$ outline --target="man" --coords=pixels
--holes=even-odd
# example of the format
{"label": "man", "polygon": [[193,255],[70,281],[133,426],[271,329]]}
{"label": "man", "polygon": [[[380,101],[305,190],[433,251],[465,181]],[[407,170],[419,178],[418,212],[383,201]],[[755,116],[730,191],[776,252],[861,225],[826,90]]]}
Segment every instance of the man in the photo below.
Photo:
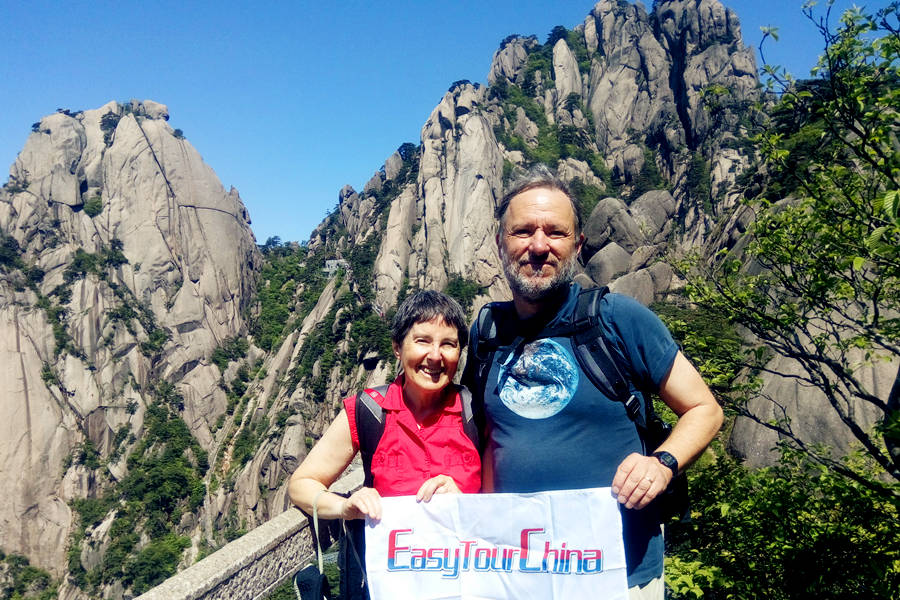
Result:
{"label": "man", "polygon": [[569,337],[548,337],[540,333],[571,318],[580,288],[573,280],[577,270],[576,260],[584,240],[578,206],[565,184],[544,170],[514,184],[495,211],[500,225],[496,238],[503,269],[513,294],[513,302],[493,309],[498,345],[489,362],[479,360],[476,323],[463,380],[483,402],[487,440],[484,459],[485,491],[525,492],[610,486],[621,504],[630,596],[634,599],[663,599],[662,571],[663,544],[658,505],[651,502],[665,490],[676,474],[698,457],[722,425],[722,410],[698,373],[678,349],[664,325],[651,311],[624,295],[606,294],[601,301],[600,318],[604,338],[620,365],[628,365],[628,376],[637,390],[655,391],[679,417],[671,435],[650,457],[623,403],[605,395],[580,371]]}

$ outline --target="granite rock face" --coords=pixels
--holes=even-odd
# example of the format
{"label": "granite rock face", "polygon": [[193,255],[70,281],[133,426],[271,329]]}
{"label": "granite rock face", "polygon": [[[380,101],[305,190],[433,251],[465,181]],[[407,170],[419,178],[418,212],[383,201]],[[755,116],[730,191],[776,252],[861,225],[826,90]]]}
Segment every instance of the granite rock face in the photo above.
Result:
{"label": "granite rock face", "polygon": [[629,206],[617,198],[607,198],[600,201],[591,214],[585,227],[586,240],[584,250],[585,257],[590,257],[586,265],[586,272],[600,285],[609,285],[611,290],[635,297],[646,305],[669,290],[672,278],[671,269],[660,263],[666,248],[666,243],[672,232],[672,218],[675,212],[675,200],[667,190],[645,192]]}
{"label": "granite rock face", "polygon": [[[581,24],[543,44],[535,37],[511,36],[501,43],[490,64],[487,86],[461,81],[452,85],[425,120],[418,144],[402,144],[358,191],[347,185],[338,192],[338,208],[312,234],[304,252],[325,264],[312,279],[322,279],[308,305],[309,281],[295,284],[290,329],[269,352],[248,332],[261,260],[238,192],[225,189],[191,146],[168,125],[168,107],[151,101],[108,104],[96,110],[48,115],[35,125],[0,195],[0,233],[16,257],[0,264],[0,482],[10,499],[0,510],[0,547],[28,555],[37,565],[63,575],[73,519],[71,500],[92,497],[129,473],[124,457],[92,470],[72,458],[88,441],[104,460],[110,459],[122,428],[140,437],[156,385],[172,384],[184,402],[178,413],[214,464],[209,472],[228,473],[227,482],[209,486],[201,508],[182,517],[178,531],[192,539],[184,565],[225,528],[250,529],[288,508],[287,478],[341,408],[341,400],[363,385],[383,383],[397,372],[389,353],[355,346],[354,327],[373,316],[384,319],[408,290],[459,285],[475,290],[470,313],[486,301],[510,298],[497,253],[495,209],[512,174],[534,162],[545,162],[585,201],[582,283],[604,285],[647,304],[670,297],[683,284],[664,258],[687,249],[741,251],[752,215],[736,206],[742,193],[735,180],[752,163],[736,142],[744,134],[742,116],[758,92],[753,53],[743,46],[737,16],[715,0],[654,1],[650,13],[640,3],[600,0]],[[764,463],[773,438],[746,423],[737,424],[731,446]],[[108,546],[109,516],[90,531],[80,557],[85,568],[100,564]],[[248,356],[221,369],[210,361],[212,352],[234,337],[249,339]],[[251,365],[255,372],[235,413],[224,388]],[[793,397],[796,416],[810,410],[798,389],[770,380],[771,390]],[[250,455],[236,456],[234,439],[244,433],[257,440]],[[837,427],[824,421],[810,426],[826,440]],[[121,599],[128,591],[111,585],[103,594]],[[62,597],[82,597],[70,586]]]}
{"label": "granite rock face", "polygon": [[115,102],[76,114],[57,113],[41,119],[10,171],[10,181],[18,184],[0,191],[0,227],[6,241],[17,246],[22,268],[5,268],[0,276],[0,363],[5,374],[0,383],[0,394],[7,400],[0,405],[0,484],[12,500],[0,509],[1,545],[8,551],[24,552],[40,565],[61,574],[72,516],[67,502],[92,493],[91,483],[79,475],[80,465],[65,466],[74,449],[88,440],[105,456],[110,451],[114,433],[123,426],[139,434],[151,388],[159,381],[173,382],[184,400],[182,416],[195,437],[205,446],[212,442],[211,425],[226,409],[225,393],[216,385],[220,372],[207,360],[217,346],[245,329],[243,313],[251,300],[259,258],[247,213],[235,189],[226,190],[190,144],[173,133],[165,105],[149,101],[120,105]]}
{"label": "granite rock face", "polygon": [[[500,132],[505,130],[528,146],[537,144],[549,125],[577,132],[579,142],[603,157],[604,166],[629,186],[646,167],[647,147],[655,147],[654,167],[670,179],[671,193],[662,191],[636,202],[627,219],[614,219],[608,224],[622,240],[621,247],[632,253],[645,245],[638,269],[647,267],[664,252],[660,242],[678,243],[668,237],[673,214],[692,210],[683,181],[692,150],[709,137],[721,135],[722,124],[704,121],[705,109],[699,99],[705,89],[713,84],[729,90],[735,104],[756,98],[756,79],[752,53],[742,45],[737,17],[716,1],[656,3],[649,14],[642,5],[602,0],[568,37],[557,39],[546,51],[548,69],[534,68],[533,54],[545,51],[535,37],[509,36],[495,53],[488,73],[489,88],[460,81],[447,93],[429,117],[422,131],[417,178],[400,194],[393,194],[386,223],[381,224],[374,206],[384,181],[391,181],[400,167],[392,156],[360,193],[346,187],[339,196],[341,219],[357,244],[374,229],[383,236],[374,274],[378,304],[386,308],[404,284],[425,287],[442,287],[455,275],[483,285],[485,299],[507,297],[506,282],[500,277],[492,212],[502,192],[504,170],[529,162],[525,151],[509,146]],[[561,177],[605,189],[596,167],[576,157],[561,157],[555,166]],[[526,103],[506,101],[496,90],[513,86],[531,92],[542,114],[538,116]],[[725,179],[716,182],[724,191],[734,179],[743,158],[737,155],[732,162],[716,165]],[[695,211],[691,243],[702,243],[709,226],[707,215]],[[592,238],[589,230],[585,264],[606,241],[606,237]],[[654,294],[664,293],[670,284],[657,278]]]}

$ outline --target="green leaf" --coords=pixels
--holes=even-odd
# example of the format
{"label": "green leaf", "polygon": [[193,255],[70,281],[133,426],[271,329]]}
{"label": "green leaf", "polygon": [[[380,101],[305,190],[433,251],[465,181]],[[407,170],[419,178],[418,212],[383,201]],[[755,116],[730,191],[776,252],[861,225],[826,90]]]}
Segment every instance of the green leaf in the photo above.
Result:
{"label": "green leaf", "polygon": [[772,26],[760,26],[760,30],[763,34],[763,38],[767,37],[765,36],[772,37],[775,41],[779,41],[778,27]]}
{"label": "green leaf", "polygon": [[886,232],[888,227],[884,226],[881,226],[872,231],[872,232],[866,239],[865,244],[867,248],[875,248]]}
{"label": "green leaf", "polygon": [[900,224],[900,190],[888,190],[882,197],[878,199],[878,203],[889,219],[896,221]]}

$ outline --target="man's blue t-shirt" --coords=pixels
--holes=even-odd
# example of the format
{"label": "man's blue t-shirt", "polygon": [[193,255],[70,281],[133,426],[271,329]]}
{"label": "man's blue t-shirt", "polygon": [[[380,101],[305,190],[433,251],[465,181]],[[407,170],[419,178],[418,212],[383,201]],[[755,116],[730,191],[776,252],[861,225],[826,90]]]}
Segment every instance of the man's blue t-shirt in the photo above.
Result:
{"label": "man's blue t-shirt", "polygon": [[[495,491],[517,493],[610,486],[619,463],[632,452],[645,453],[634,422],[628,417],[623,403],[603,395],[580,369],[569,337],[540,337],[541,330],[566,322],[572,317],[580,287],[573,283],[555,316],[548,321],[546,317],[520,321],[510,309],[505,320],[495,317],[500,345],[494,354],[484,392],[484,405],[490,433]],[[678,349],[667,329],[655,314],[630,297],[606,293],[601,302],[601,326],[608,345],[621,370],[630,365],[626,373],[636,391],[656,391],[671,368]],[[629,586],[641,585],[662,574],[663,546],[658,509],[653,503],[641,511],[622,509]]]}

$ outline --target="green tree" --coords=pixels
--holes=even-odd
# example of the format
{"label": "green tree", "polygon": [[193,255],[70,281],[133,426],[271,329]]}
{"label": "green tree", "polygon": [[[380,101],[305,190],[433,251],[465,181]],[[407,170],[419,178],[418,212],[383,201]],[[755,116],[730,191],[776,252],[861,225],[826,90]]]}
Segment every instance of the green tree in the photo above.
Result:
{"label": "green tree", "polygon": [[[870,489],[845,478],[796,451],[787,451],[778,465],[751,471],[720,451],[717,461],[695,466],[689,472],[692,495],[692,521],[672,523],[666,527],[666,581],[672,600],[684,598],[712,600],[731,598],[769,600],[811,598],[835,600],[850,598],[893,599],[900,584],[900,529],[896,525],[898,517],[897,504]],[[842,461],[852,470],[876,475],[881,469],[870,460],[855,453]]]}
{"label": "green tree", "polygon": [[100,214],[102,211],[103,205],[101,196],[94,196],[85,203],[83,210],[88,216],[92,218]]}
{"label": "green tree", "polygon": [[39,600],[49,600],[57,598],[57,589],[59,584],[45,571],[31,565],[27,557],[14,553],[6,554],[0,550],[0,598]]}
{"label": "green tree", "polygon": [[475,281],[469,280],[457,274],[452,274],[444,290],[445,293],[458,301],[466,314],[470,312],[475,298],[484,291],[484,286],[482,286]]}
{"label": "green tree", "polygon": [[[756,218],[747,233],[746,252],[742,257],[723,251],[708,262],[696,262],[688,275],[690,296],[705,310],[714,311],[744,328],[753,340],[743,364],[754,372],[792,378],[821,392],[831,410],[882,472],[855,470],[806,437],[786,418],[773,421],[760,417],[747,408],[750,399],[767,399],[778,408],[779,398],[764,398],[752,377],[727,397],[733,410],[777,432],[781,440],[822,465],[894,500],[900,497],[900,418],[900,375],[890,394],[879,393],[863,376],[870,366],[900,358],[900,137],[900,31],[896,1],[873,15],[856,8],[845,13],[835,31],[828,26],[829,6],[824,17],[816,18],[810,5],[803,9],[825,39],[825,50],[814,73],[816,80],[798,85],[772,67],[763,68],[781,96],[772,117],[756,140],[768,168],[791,197],[775,202],[764,194],[748,203]],[[786,357],[799,367],[798,374],[773,370],[772,356]],[[874,432],[857,408],[860,403],[879,416]]]}
{"label": "green tree", "polygon": [[[667,597],[673,599],[792,599],[892,598],[900,582],[898,501],[833,471],[799,451],[786,448],[775,466],[751,470],[726,453],[723,442],[716,440],[709,451],[689,471],[692,517],[689,521],[676,521],[666,524],[666,573]],[[741,338],[722,316],[684,305],[656,303],[651,308],[660,315],[680,345],[718,396],[732,388],[739,372]],[[873,478],[883,471],[871,458],[856,450],[840,460],[849,469]]]}

